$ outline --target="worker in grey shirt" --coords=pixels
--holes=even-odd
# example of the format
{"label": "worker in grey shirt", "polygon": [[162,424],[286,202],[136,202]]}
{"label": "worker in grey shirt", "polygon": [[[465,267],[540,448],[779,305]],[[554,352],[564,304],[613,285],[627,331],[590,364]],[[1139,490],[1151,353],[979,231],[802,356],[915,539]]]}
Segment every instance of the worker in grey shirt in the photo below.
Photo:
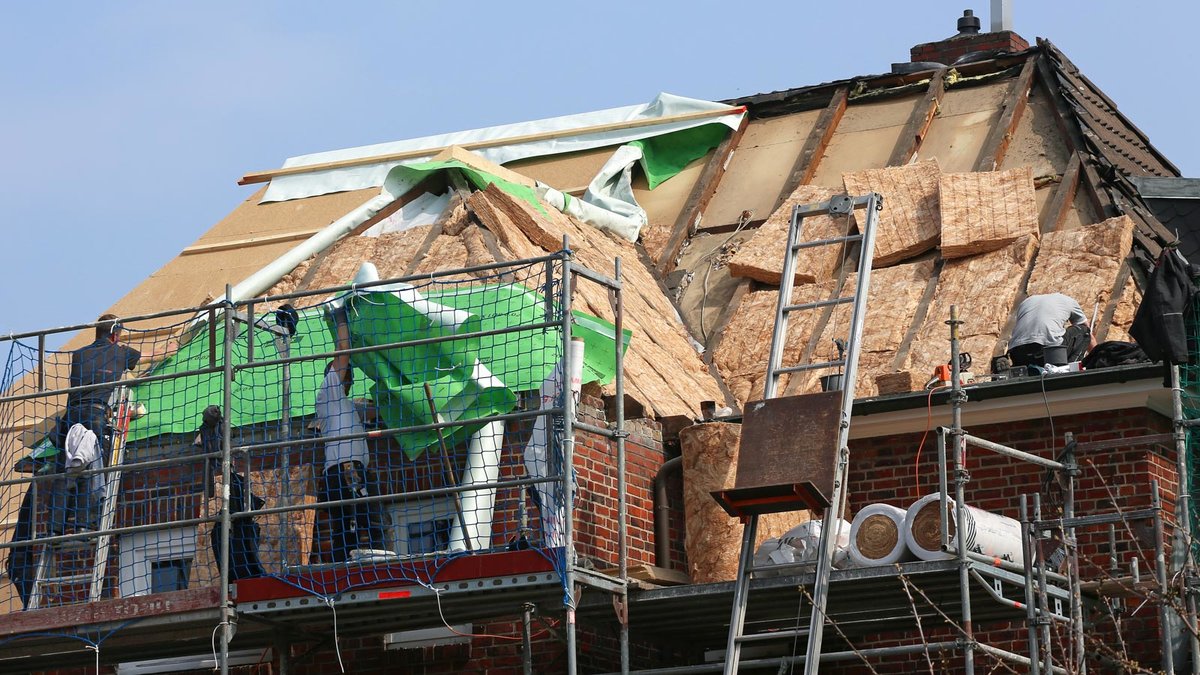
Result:
{"label": "worker in grey shirt", "polygon": [[1046,347],[1065,346],[1067,351],[1066,363],[1080,360],[1086,351],[1095,347],[1096,343],[1087,319],[1077,301],[1061,292],[1028,296],[1017,309],[1015,325],[1009,344],[1008,355],[1013,366],[1035,365],[1041,366],[1047,363],[1044,353]]}

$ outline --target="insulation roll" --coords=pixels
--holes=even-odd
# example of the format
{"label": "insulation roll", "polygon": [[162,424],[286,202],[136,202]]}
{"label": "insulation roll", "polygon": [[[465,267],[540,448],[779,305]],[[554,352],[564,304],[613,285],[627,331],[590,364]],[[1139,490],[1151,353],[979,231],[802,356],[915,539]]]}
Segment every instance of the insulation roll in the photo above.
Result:
{"label": "insulation roll", "polygon": [[[1023,565],[1021,524],[1017,520],[966,505],[964,521],[960,529],[956,520],[957,511],[953,498],[947,498],[949,546],[956,551],[960,532],[963,536],[967,551]],[[922,498],[909,507],[906,513],[905,535],[908,546],[917,557],[923,560],[940,560],[954,558],[953,554],[941,552],[940,545],[939,493],[933,493]]]}
{"label": "insulation roll", "polygon": [[858,566],[873,566],[886,565],[913,560],[915,557],[907,542],[906,531],[906,510],[885,503],[875,503],[867,506],[857,513],[851,525],[849,555]]}

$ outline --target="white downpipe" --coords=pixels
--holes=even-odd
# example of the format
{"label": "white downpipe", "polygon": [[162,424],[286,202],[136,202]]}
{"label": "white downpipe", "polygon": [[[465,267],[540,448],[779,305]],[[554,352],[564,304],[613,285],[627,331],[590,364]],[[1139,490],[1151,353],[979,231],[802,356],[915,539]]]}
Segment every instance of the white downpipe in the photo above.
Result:
{"label": "white downpipe", "polygon": [[501,452],[505,425],[502,421],[488,423],[471,436],[468,447],[467,464],[461,482],[462,486],[485,485],[480,489],[459,493],[463,525],[459,524],[457,514],[451,529],[450,550],[455,551],[466,550],[463,533],[465,529],[470,539],[470,551],[482,551],[490,548],[496,487],[485,487],[499,481]]}

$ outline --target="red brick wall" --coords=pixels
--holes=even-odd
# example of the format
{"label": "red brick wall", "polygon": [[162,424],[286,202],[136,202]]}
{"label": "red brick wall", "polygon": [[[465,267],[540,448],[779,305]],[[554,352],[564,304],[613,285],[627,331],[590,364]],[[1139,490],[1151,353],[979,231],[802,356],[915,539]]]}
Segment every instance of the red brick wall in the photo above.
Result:
{"label": "red brick wall", "polygon": [[982,33],[971,35],[956,36],[942,41],[919,44],[910,49],[911,62],[935,62],[949,65],[958,58],[970,52],[1001,50],[1009,52],[1020,52],[1029,48],[1028,42],[1019,35],[1011,31],[1002,31],[993,33]]}

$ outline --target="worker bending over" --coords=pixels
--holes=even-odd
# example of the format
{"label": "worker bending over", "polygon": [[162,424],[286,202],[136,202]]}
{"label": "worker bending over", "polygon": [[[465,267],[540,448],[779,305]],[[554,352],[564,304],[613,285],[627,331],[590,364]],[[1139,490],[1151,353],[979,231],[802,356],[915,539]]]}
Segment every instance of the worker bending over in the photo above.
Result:
{"label": "worker bending over", "polygon": [[[368,480],[369,450],[365,436],[351,439],[338,439],[325,441],[324,479],[320,497],[322,502],[356,499],[376,494]],[[354,377],[349,355],[339,353],[327,365],[316,401],[316,416],[321,428],[321,435],[327,439],[352,434],[365,434],[365,427],[349,396]],[[355,549],[383,549],[384,541],[377,502],[331,506],[328,511],[331,555],[334,562],[344,562]],[[349,331],[343,309],[333,312],[336,329],[336,349],[341,350],[350,349]]]}
{"label": "worker bending over", "polygon": [[1045,349],[1052,347],[1064,347],[1066,352],[1065,360],[1060,365],[1080,360],[1085,353],[1097,345],[1086,317],[1077,301],[1062,293],[1032,295],[1023,301],[1017,309],[1015,326],[1009,344],[1008,355],[1013,366],[1041,366],[1047,363]]}

